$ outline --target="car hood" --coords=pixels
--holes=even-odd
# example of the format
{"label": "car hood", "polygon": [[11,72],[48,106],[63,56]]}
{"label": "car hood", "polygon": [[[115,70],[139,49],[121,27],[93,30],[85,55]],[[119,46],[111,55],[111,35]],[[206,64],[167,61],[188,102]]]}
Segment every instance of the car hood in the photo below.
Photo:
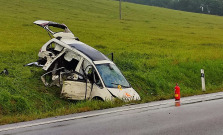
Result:
{"label": "car hood", "polygon": [[122,100],[126,101],[137,100],[141,100],[141,99],[138,93],[132,88],[119,88],[121,89],[117,88],[108,88],[108,92],[109,90],[111,94],[116,97]]}

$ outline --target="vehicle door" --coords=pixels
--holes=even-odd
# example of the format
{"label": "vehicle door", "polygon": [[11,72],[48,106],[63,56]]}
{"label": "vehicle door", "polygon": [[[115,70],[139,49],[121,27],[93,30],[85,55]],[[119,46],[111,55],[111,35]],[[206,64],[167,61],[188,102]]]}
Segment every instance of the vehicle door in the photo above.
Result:
{"label": "vehicle door", "polygon": [[[55,22],[42,20],[38,20],[33,23],[43,28],[48,32],[50,37],[52,38],[51,36],[52,34],[55,38],[61,36],[59,37],[64,37],[64,36],[66,37],[73,38],[77,39],[74,35],[68,28],[65,24],[60,24]],[[60,34],[63,33],[62,35]]]}
{"label": "vehicle door", "polygon": [[[90,98],[91,94],[92,86],[93,88],[92,80],[93,66],[86,60],[82,58],[81,59],[78,64],[76,68],[72,73],[68,74],[69,78],[68,77],[64,77],[66,78],[63,82],[62,91],[61,93],[63,97],[74,100],[85,100]],[[63,74],[62,76],[64,76]]]}

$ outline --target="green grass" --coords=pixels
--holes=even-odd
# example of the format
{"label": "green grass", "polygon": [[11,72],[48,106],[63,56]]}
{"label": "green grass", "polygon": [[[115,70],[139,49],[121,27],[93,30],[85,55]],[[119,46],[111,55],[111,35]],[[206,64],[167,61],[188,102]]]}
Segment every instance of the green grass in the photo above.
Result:
{"label": "green grass", "polygon": [[181,95],[186,96],[202,94],[201,88],[200,71],[202,67],[205,71],[207,93],[221,91],[223,87],[223,32],[222,17],[178,11],[167,9],[128,3],[123,2],[122,6],[123,16],[123,20],[119,20],[119,14],[118,12],[119,2],[111,0],[69,0],[65,1],[53,0],[46,1],[40,0],[29,0],[6,1],[1,0],[0,11],[0,71],[6,68],[10,71],[8,76],[0,75],[0,124],[10,123],[66,114],[111,107],[120,106],[125,103],[118,101],[113,103],[109,102],[72,102],[60,98],[60,89],[56,87],[47,88],[41,83],[40,76],[45,72],[38,67],[24,67],[23,65],[37,60],[37,55],[40,48],[43,44],[49,40],[48,34],[41,28],[31,23],[37,20],[48,20],[66,24],[75,35],[83,42],[99,50],[105,54],[114,53],[114,61],[118,66],[137,92],[139,93],[142,99],[141,103],[158,100],[173,98],[174,86],[177,81],[181,88]]}

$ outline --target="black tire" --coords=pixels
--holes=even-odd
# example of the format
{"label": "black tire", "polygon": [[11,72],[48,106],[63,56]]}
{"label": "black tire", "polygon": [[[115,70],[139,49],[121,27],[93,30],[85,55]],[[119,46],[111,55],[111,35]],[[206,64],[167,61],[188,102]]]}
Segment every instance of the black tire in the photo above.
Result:
{"label": "black tire", "polygon": [[95,97],[91,100],[98,101],[105,101],[100,97]]}

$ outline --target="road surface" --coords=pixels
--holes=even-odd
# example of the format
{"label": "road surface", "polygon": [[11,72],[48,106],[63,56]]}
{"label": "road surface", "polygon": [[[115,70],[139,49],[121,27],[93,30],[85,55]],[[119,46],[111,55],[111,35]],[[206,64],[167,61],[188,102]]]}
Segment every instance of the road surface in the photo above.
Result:
{"label": "road surface", "polygon": [[223,135],[223,101],[222,97],[218,97],[218,99],[212,98],[205,101],[209,95],[204,96],[185,98],[181,100],[181,106],[176,108],[174,100],[169,100],[137,105],[133,105],[109,109],[102,110],[83,113],[64,116],[59,117],[20,123],[0,126],[0,135],[9,135],[13,134],[18,135]]}

